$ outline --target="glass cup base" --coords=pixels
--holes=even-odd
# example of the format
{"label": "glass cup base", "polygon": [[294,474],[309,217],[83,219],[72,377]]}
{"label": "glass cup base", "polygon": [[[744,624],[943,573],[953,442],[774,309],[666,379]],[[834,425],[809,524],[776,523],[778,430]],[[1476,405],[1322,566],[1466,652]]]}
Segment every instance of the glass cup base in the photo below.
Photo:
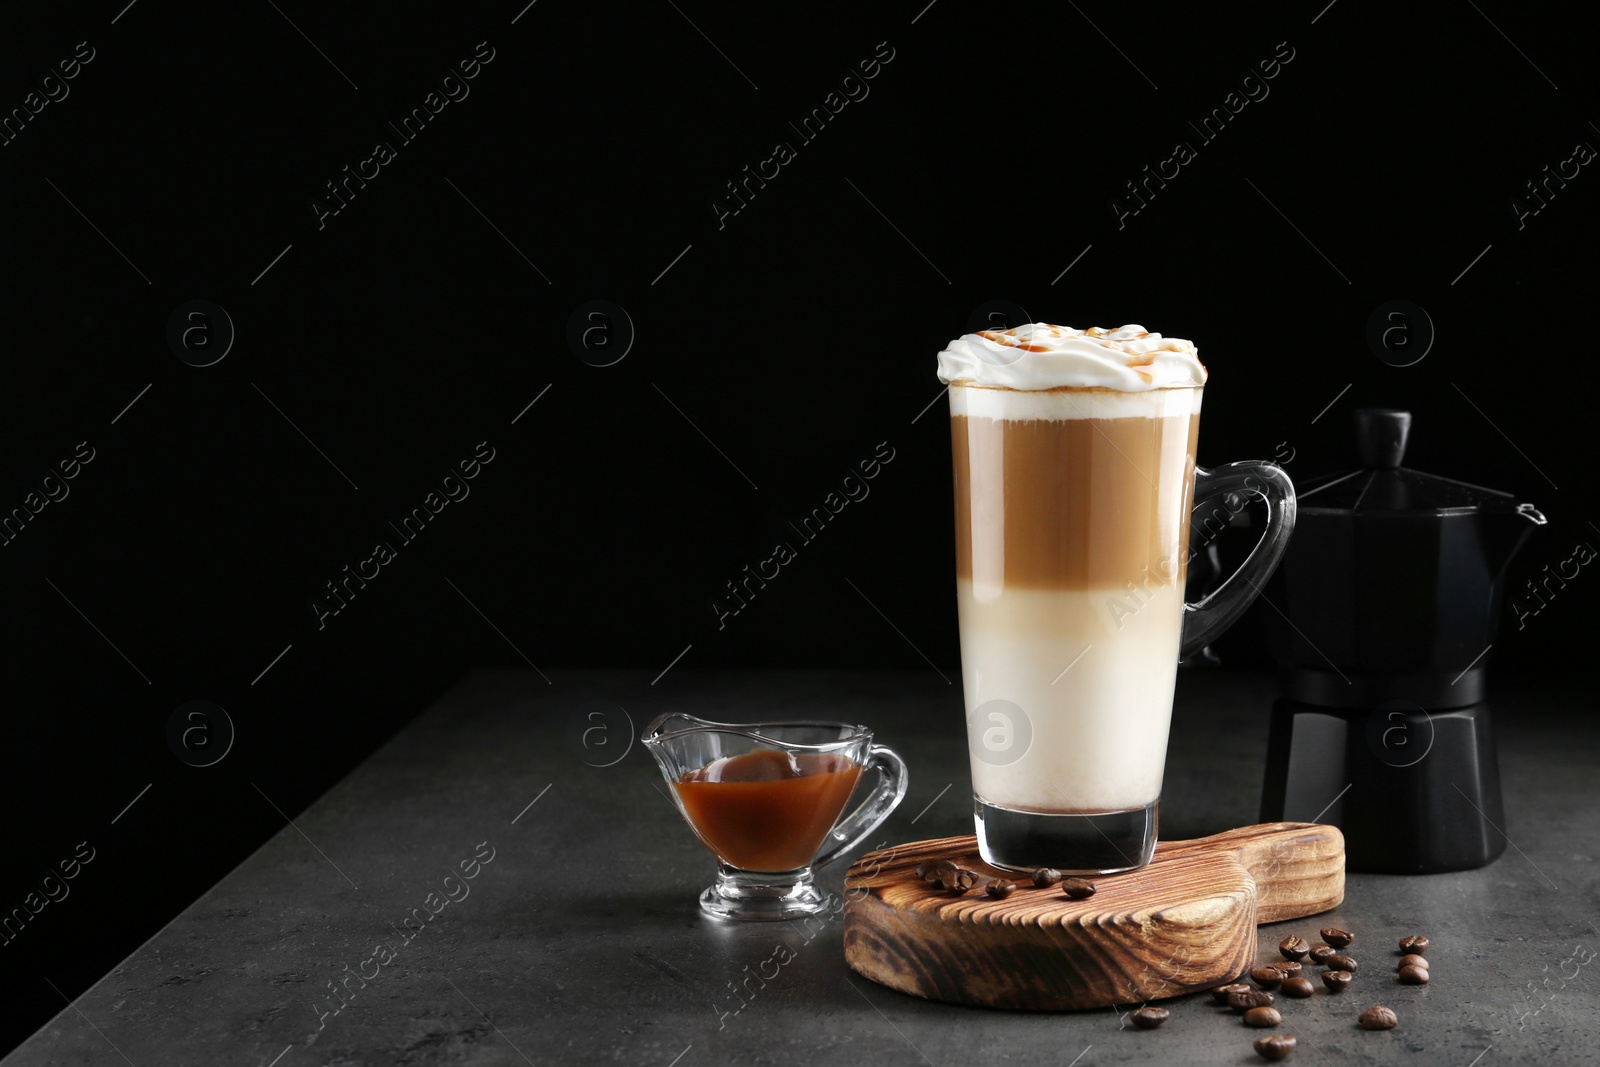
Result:
{"label": "glass cup base", "polygon": [[974,797],[976,833],[981,857],[991,865],[1012,871],[1030,871],[1047,866],[1071,875],[1108,875],[1140,869],[1151,861],[1157,839],[1158,801],[1143,807],[1102,813],[1038,813],[1005,808]]}
{"label": "glass cup base", "polygon": [[744,871],[719,863],[717,881],[699,896],[701,911],[719,920],[740,921],[782,921],[814,915],[829,909],[828,899],[813,883],[812,869],[808,867],[797,871],[774,873]]}

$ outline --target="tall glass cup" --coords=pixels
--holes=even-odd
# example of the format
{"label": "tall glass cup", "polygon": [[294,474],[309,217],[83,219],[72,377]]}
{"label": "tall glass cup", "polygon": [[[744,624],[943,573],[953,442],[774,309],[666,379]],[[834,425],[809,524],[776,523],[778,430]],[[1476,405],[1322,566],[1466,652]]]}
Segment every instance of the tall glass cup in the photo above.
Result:
{"label": "tall glass cup", "polygon": [[[1203,386],[1127,391],[1105,388],[1012,389],[955,382],[949,390],[954,460],[959,626],[978,843],[984,860],[1003,868],[1107,874],[1143,867],[1152,857],[1178,661],[1216,638],[1240,616],[1278,563],[1292,530],[1296,501],[1288,475],[1269,462],[1240,462],[1205,471],[1194,464]],[[1262,498],[1270,512],[1265,534],[1240,569],[1202,602],[1184,601],[1191,512],[1218,498],[1213,528],[1247,497]]]}

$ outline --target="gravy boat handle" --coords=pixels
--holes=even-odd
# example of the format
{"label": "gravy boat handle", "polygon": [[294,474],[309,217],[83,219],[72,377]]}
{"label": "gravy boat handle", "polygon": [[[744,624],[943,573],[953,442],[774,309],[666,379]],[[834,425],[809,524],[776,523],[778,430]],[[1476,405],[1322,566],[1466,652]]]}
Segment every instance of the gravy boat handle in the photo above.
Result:
{"label": "gravy boat handle", "polygon": [[873,790],[852,813],[834,826],[821,849],[812,862],[814,869],[828,864],[859,844],[881,824],[904,799],[909,785],[906,765],[899,755],[886,746],[872,744],[863,766],[864,771],[878,770],[880,778]]}

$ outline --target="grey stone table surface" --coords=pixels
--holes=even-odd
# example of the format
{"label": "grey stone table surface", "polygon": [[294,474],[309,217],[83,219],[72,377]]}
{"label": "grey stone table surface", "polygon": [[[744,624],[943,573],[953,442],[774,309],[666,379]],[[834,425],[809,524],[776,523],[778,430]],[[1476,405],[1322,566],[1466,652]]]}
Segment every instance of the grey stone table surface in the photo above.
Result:
{"label": "grey stone table surface", "polygon": [[[1128,1027],[1121,1010],[1030,1014],[951,1007],[904,996],[858,977],[843,964],[839,923],[721,925],[700,916],[694,901],[713,869],[669,802],[654,763],[631,738],[655,713],[680,709],[723,721],[799,716],[866,722],[911,765],[910,795],[873,839],[875,844],[972,831],[959,688],[931,672],[701,673],[679,668],[652,686],[649,674],[489,672],[467,678],[5,1059],[6,1066],[116,1064],[278,1067],[477,1064],[933,1064],[1253,1063],[1252,1032],[1201,994],[1167,1002],[1172,1018],[1155,1032]],[[1293,1003],[1286,1013],[1301,1041],[1293,1060],[1326,1066],[1394,1062],[1467,1066],[1600,1063],[1600,938],[1595,928],[1600,827],[1596,821],[1594,701],[1569,685],[1495,690],[1510,848],[1485,870],[1420,877],[1350,874],[1345,903],[1324,918],[1261,927],[1263,957],[1284,934],[1340,924],[1376,953],[1350,993]],[[1186,838],[1256,821],[1272,681],[1252,675],[1187,672],[1180,681],[1163,803],[1163,835]],[[1419,930],[1433,938],[1431,985],[1399,987],[1385,973],[1394,936]],[[1388,1032],[1360,1031],[1353,1016],[1372,1002],[1394,1006],[1402,1024]],[[843,863],[821,878],[834,893],[842,890]]]}

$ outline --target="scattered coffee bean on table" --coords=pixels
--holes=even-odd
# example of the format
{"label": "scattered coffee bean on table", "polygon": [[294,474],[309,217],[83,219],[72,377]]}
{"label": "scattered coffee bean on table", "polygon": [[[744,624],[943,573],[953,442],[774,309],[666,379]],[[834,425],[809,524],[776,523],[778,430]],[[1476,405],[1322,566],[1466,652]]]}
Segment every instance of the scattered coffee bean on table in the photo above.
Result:
{"label": "scattered coffee bean on table", "polygon": [[1421,985],[1430,982],[1429,968],[1416,966],[1407,966],[1400,969],[1397,980],[1403,984]]}
{"label": "scattered coffee bean on table", "polygon": [[1312,996],[1314,992],[1314,986],[1309,979],[1297,976],[1285,979],[1282,984],[1281,991],[1288,996],[1298,998],[1304,998]]}
{"label": "scattered coffee bean on table", "polygon": [[1230,993],[1227,999],[1228,1005],[1236,1011],[1243,1012],[1260,1007],[1270,1007],[1274,1002],[1273,994],[1259,990],[1251,990],[1247,987],[1245,992],[1238,992]]}
{"label": "scattered coffee bean on table", "polygon": [[1421,955],[1426,953],[1430,943],[1429,938],[1422,935],[1411,935],[1399,939],[1399,949],[1404,953],[1411,953]]}
{"label": "scattered coffee bean on table", "polygon": [[1291,1035],[1269,1035],[1257,1039],[1253,1044],[1255,1050],[1264,1060],[1275,1061],[1282,1060],[1295,1050],[1297,1039]]}
{"label": "scattered coffee bean on table", "polygon": [[1010,896],[1016,888],[1015,884],[1005,880],[997,879],[988,883],[985,887],[986,894],[993,899],[1004,899]]}
{"label": "scattered coffee bean on table", "polygon": [[1373,1006],[1364,1011],[1359,1017],[1359,1024],[1363,1029],[1372,1030],[1385,1030],[1394,1028],[1398,1022],[1397,1016],[1393,1010],[1385,1006]]}
{"label": "scattered coffee bean on table", "polygon": [[1335,993],[1341,992],[1353,982],[1353,976],[1350,972],[1342,970],[1329,970],[1322,973],[1321,977],[1324,984],[1330,992]]}
{"label": "scattered coffee bean on table", "polygon": [[1329,956],[1323,963],[1330,969],[1347,971],[1353,974],[1357,973],[1359,968],[1356,960],[1348,955],[1337,954]]}
{"label": "scattered coffee bean on table", "polygon": [[1061,883],[1064,895],[1070,900],[1083,900],[1093,896],[1097,890],[1096,884],[1080,878],[1069,877],[1062,880]]}
{"label": "scattered coffee bean on table", "polygon": [[1317,964],[1322,964],[1329,956],[1337,954],[1337,949],[1327,945],[1317,945],[1309,950],[1309,957]]}
{"label": "scattered coffee bean on table", "polygon": [[1429,962],[1424,956],[1417,954],[1408,954],[1401,957],[1397,965],[1397,969],[1402,969],[1409,966],[1415,966],[1425,968],[1429,967]]}
{"label": "scattered coffee bean on table", "polygon": [[1286,961],[1284,962],[1271,965],[1280,972],[1285,978],[1296,977],[1302,974],[1303,966],[1300,962],[1292,961]]}
{"label": "scattered coffee bean on table", "polygon": [[1059,870],[1052,868],[1041,868],[1035,870],[1032,875],[1033,884],[1037,887],[1044,888],[1054,885],[1061,881],[1063,876]]}
{"label": "scattered coffee bean on table", "polygon": [[1153,1029],[1165,1023],[1171,1014],[1165,1008],[1146,1006],[1133,1011],[1130,1017],[1134,1025],[1141,1029]]}
{"label": "scattered coffee bean on table", "polygon": [[1320,932],[1323,941],[1329,945],[1338,948],[1343,948],[1352,943],[1355,938],[1354,933],[1337,928],[1323,928]]}
{"label": "scattered coffee bean on table", "polygon": [[1287,960],[1293,961],[1304,959],[1310,950],[1310,945],[1305,939],[1298,936],[1291,935],[1283,939],[1279,945],[1279,952]]}
{"label": "scattered coffee bean on table", "polygon": [[1243,1022],[1247,1025],[1260,1028],[1268,1028],[1277,1026],[1283,1021],[1280,1012],[1271,1006],[1263,1006],[1250,1009],[1243,1015]]}
{"label": "scattered coffee bean on table", "polygon": [[1284,976],[1276,967],[1268,966],[1254,968],[1250,973],[1250,979],[1263,989],[1276,989],[1282,981]]}
{"label": "scattered coffee bean on table", "polygon": [[1248,985],[1241,983],[1228,983],[1210,989],[1215,1003],[1224,1005],[1228,1004],[1230,995],[1234,993],[1248,993],[1252,991]]}

